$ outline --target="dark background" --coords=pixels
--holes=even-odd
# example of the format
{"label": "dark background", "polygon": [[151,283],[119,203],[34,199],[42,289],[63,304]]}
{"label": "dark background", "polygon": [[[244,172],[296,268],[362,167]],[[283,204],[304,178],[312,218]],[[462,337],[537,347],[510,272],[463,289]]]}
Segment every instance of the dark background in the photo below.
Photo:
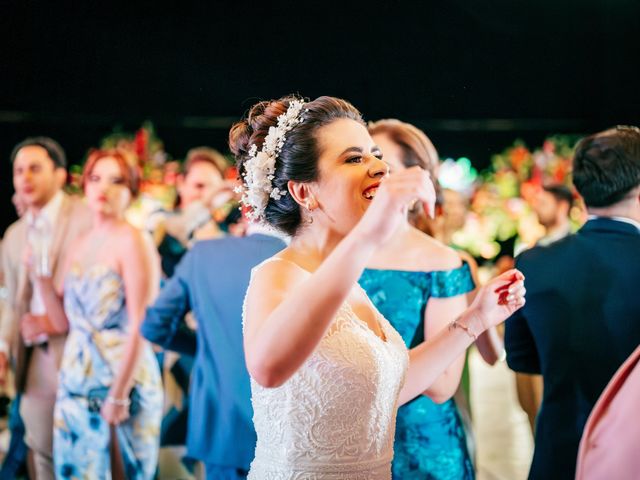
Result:
{"label": "dark background", "polygon": [[13,145],[28,135],[43,134],[56,138],[66,148],[70,163],[79,163],[87,150],[117,126],[133,132],[145,120],[152,120],[170,155],[180,159],[191,146],[207,144],[225,151],[228,128],[254,101],[296,92],[311,98],[326,94],[348,98],[370,119],[395,117],[415,123],[429,134],[442,156],[468,156],[478,169],[487,165],[491,156],[520,138],[535,147],[550,133],[588,133],[619,123],[640,124],[639,76],[640,46],[640,3],[634,0],[530,1],[507,0],[428,2],[387,1],[383,3],[345,2],[175,2],[164,8],[156,2],[115,5],[104,2],[0,2],[0,155],[3,160],[0,179],[0,230],[15,217],[9,199],[12,191],[9,155]]}

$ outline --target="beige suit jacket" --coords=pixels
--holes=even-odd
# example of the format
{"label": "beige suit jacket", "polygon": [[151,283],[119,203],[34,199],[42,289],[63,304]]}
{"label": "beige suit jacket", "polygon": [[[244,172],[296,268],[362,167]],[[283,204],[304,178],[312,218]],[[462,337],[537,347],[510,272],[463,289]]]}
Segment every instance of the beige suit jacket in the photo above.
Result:
{"label": "beige suit jacket", "polygon": [[[23,261],[25,248],[27,243],[27,223],[24,216],[8,228],[3,241],[2,256],[2,263],[7,291],[7,304],[0,318],[0,338],[8,344],[11,357],[15,362],[15,372],[16,388],[18,392],[24,391],[31,349],[25,346],[20,335],[19,322],[23,314],[29,311],[32,289],[28,273]],[[80,199],[65,194],[56,222],[51,249],[51,265],[54,284],[58,292],[62,290],[64,279],[64,267],[67,263],[72,242],[81,234],[87,231],[91,225],[90,211]],[[51,346],[57,353],[58,364],[62,353],[63,339],[52,339]]]}

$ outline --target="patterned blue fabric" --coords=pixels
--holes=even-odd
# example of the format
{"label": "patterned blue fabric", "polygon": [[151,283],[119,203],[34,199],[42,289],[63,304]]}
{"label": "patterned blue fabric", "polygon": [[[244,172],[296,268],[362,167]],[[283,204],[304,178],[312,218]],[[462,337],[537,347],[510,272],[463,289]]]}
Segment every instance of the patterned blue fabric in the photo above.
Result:
{"label": "patterned blue fabric", "polygon": [[[438,405],[424,395],[399,408],[397,419],[392,470],[394,479],[410,480],[414,479],[444,480],[474,479],[473,465],[467,451],[465,435],[461,419],[453,399]],[[472,290],[474,286],[469,268],[466,263],[459,268],[447,271],[419,272],[413,271],[365,269],[359,282],[377,308],[391,323],[401,335],[408,348],[417,341],[421,341],[424,327],[424,313],[429,298],[434,297],[442,298],[460,295]]]}
{"label": "patterned blue fabric", "polygon": [[[54,452],[55,474],[58,479],[79,478],[111,478],[110,445],[111,429],[99,412],[90,411],[88,396],[91,390],[110,386],[123,355],[128,335],[128,321],[123,281],[119,274],[104,265],[95,265],[82,273],[75,267],[66,278],[64,300],[66,313],[70,326],[62,360],[54,416]],[[127,478],[137,480],[154,478],[158,460],[159,438],[163,397],[159,367],[150,345],[142,339],[139,363],[134,376],[134,388],[136,392],[136,408],[129,419],[114,428],[124,463]]]}

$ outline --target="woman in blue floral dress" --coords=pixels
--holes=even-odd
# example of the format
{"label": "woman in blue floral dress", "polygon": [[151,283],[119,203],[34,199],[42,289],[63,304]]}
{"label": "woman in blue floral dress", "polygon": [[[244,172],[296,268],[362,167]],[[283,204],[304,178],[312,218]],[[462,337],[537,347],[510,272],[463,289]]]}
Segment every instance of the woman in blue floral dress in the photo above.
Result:
{"label": "woman in blue floral dress", "polygon": [[140,233],[122,218],[123,211],[137,191],[137,175],[119,151],[94,151],[88,158],[83,175],[83,185],[88,204],[94,215],[94,227],[84,236],[78,239],[67,273],[63,295],[64,309],[51,288],[46,289],[45,298],[51,312],[58,311],[50,320],[60,323],[68,322],[69,331],[60,369],[57,398],[54,415],[54,461],[56,479],[96,478],[153,479],[157,467],[162,406],[162,389],[159,368],[150,345],[140,337],[139,327],[148,297],[149,258]]}
{"label": "woman in blue floral dress", "polygon": [[[467,306],[466,294],[475,288],[468,266],[455,251],[416,229],[407,221],[391,242],[376,253],[373,261],[360,277],[360,283],[377,308],[392,324],[400,334],[408,347],[413,347],[432,337],[452,323]],[[474,478],[473,464],[467,449],[464,427],[455,402],[451,399],[459,384],[464,362],[464,356],[458,359],[433,386],[423,394],[399,409],[397,419],[392,470],[394,479],[453,480]],[[434,176],[437,166],[437,152],[424,133],[411,125],[395,120],[384,120],[370,125],[369,130],[392,171],[418,165],[427,170]]]}

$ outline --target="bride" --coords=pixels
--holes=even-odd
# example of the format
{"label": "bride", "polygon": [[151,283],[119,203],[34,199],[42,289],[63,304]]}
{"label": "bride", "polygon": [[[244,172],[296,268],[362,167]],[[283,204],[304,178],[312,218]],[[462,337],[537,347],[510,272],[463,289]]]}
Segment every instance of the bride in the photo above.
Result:
{"label": "bride", "polygon": [[415,167],[390,175],[381,154],[368,133],[359,112],[347,101],[324,96],[307,103],[292,96],[253,105],[246,118],[232,126],[229,145],[236,157],[243,182],[243,202],[251,208],[250,216],[293,237],[290,246],[254,269],[245,304],[244,323],[246,363],[251,376],[254,417],[258,440],[249,478],[262,480],[307,479],[329,480],[390,479],[396,408],[421,394],[445,371],[484,330],[501,322],[524,304],[523,276],[513,269],[488,283],[467,310],[438,335],[409,351],[390,323],[378,313],[356,282],[374,253],[401,225],[411,203],[421,201],[432,214],[436,195],[427,172]]}

